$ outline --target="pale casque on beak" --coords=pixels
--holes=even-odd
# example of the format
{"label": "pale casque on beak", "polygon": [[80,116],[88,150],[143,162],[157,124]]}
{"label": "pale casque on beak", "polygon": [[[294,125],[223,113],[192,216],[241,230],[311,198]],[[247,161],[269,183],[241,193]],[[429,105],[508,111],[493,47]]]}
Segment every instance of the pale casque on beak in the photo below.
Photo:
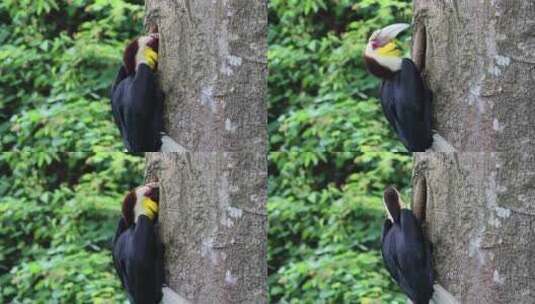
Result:
{"label": "pale casque on beak", "polygon": [[143,186],[146,186],[150,188],[155,188],[159,187],[159,182],[150,182],[152,183],[148,183]]}
{"label": "pale casque on beak", "polygon": [[370,41],[372,44],[373,48],[381,47],[397,37],[401,32],[410,27],[410,24],[404,23],[397,23],[388,26],[380,30],[373,33],[370,37]]}

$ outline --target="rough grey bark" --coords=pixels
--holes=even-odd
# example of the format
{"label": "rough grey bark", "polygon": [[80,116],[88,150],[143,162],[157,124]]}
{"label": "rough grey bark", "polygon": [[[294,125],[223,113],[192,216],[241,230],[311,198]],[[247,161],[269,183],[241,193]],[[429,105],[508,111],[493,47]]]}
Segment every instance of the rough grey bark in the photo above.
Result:
{"label": "rough grey bark", "polygon": [[[425,34],[419,36],[425,39],[425,76],[434,94],[434,128],[458,151],[492,151],[512,152],[519,151],[535,153],[535,79],[535,1],[489,0],[479,1],[465,0],[440,1],[436,0],[414,0],[415,25],[424,26]],[[414,48],[423,44],[416,38]],[[413,55],[423,51],[418,49]]]}
{"label": "rough grey bark", "polygon": [[267,6],[265,0],[146,0],[147,23],[157,23],[160,32],[159,57],[158,68],[161,86],[166,96],[165,106],[166,126],[170,136],[189,151],[265,151],[267,132],[267,109],[265,98],[267,87]]}
{"label": "rough grey bark", "polygon": [[266,213],[267,187],[267,165],[266,155],[257,153],[205,152],[183,153],[148,153],[146,158],[147,162],[147,181],[158,179],[160,183],[160,234],[166,247],[165,257],[166,274],[170,287],[179,294],[193,303],[267,303],[267,217]]}
{"label": "rough grey bark", "polygon": [[167,277],[171,288],[194,303],[265,303],[267,299],[267,268],[266,259],[267,237],[266,195],[267,187],[267,109],[265,100],[267,87],[267,6],[265,0],[146,0],[146,27],[157,24],[160,35],[158,71],[160,85],[165,95],[165,124],[169,135],[189,152],[147,154],[147,180],[159,179],[161,192],[160,232],[167,249],[165,254]]}
{"label": "rough grey bark", "polygon": [[517,303],[522,304],[535,303],[535,195],[535,155],[524,153],[474,153],[416,153],[413,177],[413,189],[417,188],[415,184],[425,178],[426,199],[425,230],[434,245],[434,267],[437,281],[451,293],[462,303]]}

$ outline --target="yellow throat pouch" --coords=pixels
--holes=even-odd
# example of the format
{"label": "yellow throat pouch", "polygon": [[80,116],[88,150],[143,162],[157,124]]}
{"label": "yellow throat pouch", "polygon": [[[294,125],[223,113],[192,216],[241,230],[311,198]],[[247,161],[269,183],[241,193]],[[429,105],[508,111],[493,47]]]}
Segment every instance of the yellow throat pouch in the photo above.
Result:
{"label": "yellow throat pouch", "polygon": [[149,47],[148,47],[143,50],[143,54],[145,58],[148,65],[149,65],[151,69],[154,69],[158,58],[158,54],[152,49]]}
{"label": "yellow throat pouch", "polygon": [[401,55],[401,50],[400,50],[397,42],[396,41],[392,41],[381,47],[376,51],[381,55],[383,56],[396,57],[400,57]]}
{"label": "yellow throat pouch", "polygon": [[157,203],[149,198],[145,197],[142,202],[142,205],[145,211],[147,216],[153,221],[156,215],[159,211],[159,207]]}

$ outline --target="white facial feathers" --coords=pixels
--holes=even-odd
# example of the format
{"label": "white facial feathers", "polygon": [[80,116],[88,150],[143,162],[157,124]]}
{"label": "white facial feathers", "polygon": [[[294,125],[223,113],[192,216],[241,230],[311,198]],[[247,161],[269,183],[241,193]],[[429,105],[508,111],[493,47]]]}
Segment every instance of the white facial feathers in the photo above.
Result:
{"label": "white facial feathers", "polygon": [[144,199],[144,194],[149,190],[149,186],[145,184],[145,186],[138,187],[135,191],[136,195],[136,200],[134,208],[134,222],[137,223],[138,217],[143,214],[144,214],[144,210],[142,205],[143,197]]}
{"label": "white facial feathers", "polygon": [[392,223],[396,222],[394,220],[395,217],[399,221],[400,212],[404,205],[404,203],[401,198],[399,191],[393,186],[389,186],[384,192],[383,197],[383,202],[388,218]]}
{"label": "white facial feathers", "polygon": [[391,215],[389,210],[383,197],[383,203],[387,214],[387,218],[389,219],[391,223],[395,223],[394,222],[392,215]]}
{"label": "white facial feathers", "polygon": [[152,40],[152,36],[140,36],[137,41],[138,45],[138,49],[136,53],[135,58],[136,69],[137,71],[137,67],[140,63],[145,62],[144,52],[147,47],[148,43]]}
{"label": "white facial feathers", "polygon": [[380,53],[379,49],[397,37],[397,35],[409,27],[411,26],[406,23],[396,23],[388,26],[380,30],[374,31],[370,37],[367,47],[365,51],[365,56],[372,59],[382,66],[393,72],[401,70],[402,59],[398,57],[392,56],[386,56]]}
{"label": "white facial feathers", "polygon": [[377,51],[373,49],[369,43],[367,47],[365,52],[365,56],[373,59],[380,65],[386,68],[393,72],[401,70],[402,60],[401,58],[397,57],[392,57],[384,56],[380,55]]}

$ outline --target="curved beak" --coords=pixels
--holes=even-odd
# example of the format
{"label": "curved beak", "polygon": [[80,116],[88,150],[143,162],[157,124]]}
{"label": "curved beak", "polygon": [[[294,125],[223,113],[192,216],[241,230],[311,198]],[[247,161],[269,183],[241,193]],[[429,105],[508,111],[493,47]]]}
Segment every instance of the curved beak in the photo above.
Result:
{"label": "curved beak", "polygon": [[145,186],[151,188],[158,188],[159,186],[159,182],[150,182],[152,183],[148,183],[143,186]]}
{"label": "curved beak", "polygon": [[150,189],[159,188],[159,182],[149,182],[151,183],[144,184],[139,186],[134,189],[134,191],[137,191],[139,189],[145,189],[149,190]]}
{"label": "curved beak", "polygon": [[382,44],[385,44],[397,37],[401,32],[410,27],[410,24],[404,23],[397,23],[388,26],[382,29],[381,29],[376,38],[378,40],[382,42]]}

